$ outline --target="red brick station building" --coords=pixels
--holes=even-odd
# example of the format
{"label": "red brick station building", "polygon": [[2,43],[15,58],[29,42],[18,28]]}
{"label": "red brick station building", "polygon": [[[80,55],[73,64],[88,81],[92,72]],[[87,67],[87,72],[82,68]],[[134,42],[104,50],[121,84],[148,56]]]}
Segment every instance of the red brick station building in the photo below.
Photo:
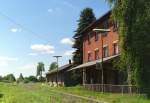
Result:
{"label": "red brick station building", "polygon": [[[118,72],[117,69],[113,68],[112,61],[113,60],[118,57],[119,49],[118,43],[119,37],[117,31],[117,26],[116,22],[113,22],[110,17],[111,15],[111,11],[109,11],[93,23],[86,28],[81,32],[83,41],[83,64],[71,69],[74,70],[83,69],[83,84],[102,84],[100,83],[107,84],[119,84]],[[101,67],[101,65],[103,61],[103,65]],[[103,72],[102,70],[103,68]]]}
{"label": "red brick station building", "polygon": [[[82,74],[83,85],[98,84],[106,84],[117,85],[122,84],[122,82],[120,78],[120,74],[118,70],[115,68],[114,67],[112,61],[117,59],[119,54],[119,36],[117,32],[117,26],[118,28],[117,22],[112,21],[111,16],[111,11],[109,11],[106,13],[94,22],[84,29],[81,33],[81,35],[83,36],[79,37],[83,39],[83,64],[80,65],[76,67],[71,68],[68,70],[67,71],[82,71],[83,76]],[[48,74],[47,77],[49,77]]]}

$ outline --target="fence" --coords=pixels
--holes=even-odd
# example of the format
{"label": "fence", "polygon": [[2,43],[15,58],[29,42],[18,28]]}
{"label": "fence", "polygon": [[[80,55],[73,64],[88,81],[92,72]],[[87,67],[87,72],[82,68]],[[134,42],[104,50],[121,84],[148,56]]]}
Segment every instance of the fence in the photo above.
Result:
{"label": "fence", "polygon": [[140,92],[138,87],[137,86],[129,85],[117,85],[105,84],[101,85],[103,84],[85,84],[83,85],[86,89],[90,90],[102,92],[103,89],[103,92],[120,93],[125,94],[125,93],[134,94],[139,94]]}

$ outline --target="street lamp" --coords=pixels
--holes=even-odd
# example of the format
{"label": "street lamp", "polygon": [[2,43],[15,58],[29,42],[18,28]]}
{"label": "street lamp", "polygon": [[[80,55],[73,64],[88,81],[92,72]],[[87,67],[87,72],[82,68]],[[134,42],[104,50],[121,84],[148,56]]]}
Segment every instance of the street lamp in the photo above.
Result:
{"label": "street lamp", "polygon": [[105,32],[110,32],[110,29],[93,29],[93,31],[98,32],[104,33]]}
{"label": "street lamp", "polygon": [[55,57],[57,60],[57,74],[56,81],[58,87],[58,59],[63,56],[52,56]]}
{"label": "street lamp", "polygon": [[101,53],[101,58],[102,56],[101,61],[101,72],[102,70],[101,76],[102,74],[101,78],[102,88],[102,93],[104,90],[104,86],[103,88],[104,82],[104,76],[103,63],[103,33],[110,32],[110,29],[93,29],[93,31],[98,32],[102,33],[101,34],[101,46],[102,44],[101,48],[102,52]]}

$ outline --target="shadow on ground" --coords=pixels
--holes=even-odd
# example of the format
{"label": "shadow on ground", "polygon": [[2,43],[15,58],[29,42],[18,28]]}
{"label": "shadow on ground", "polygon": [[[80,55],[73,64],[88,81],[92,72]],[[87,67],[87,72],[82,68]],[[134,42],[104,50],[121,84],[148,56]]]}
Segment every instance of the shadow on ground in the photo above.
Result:
{"label": "shadow on ground", "polygon": [[0,93],[0,97],[1,99],[4,95]]}

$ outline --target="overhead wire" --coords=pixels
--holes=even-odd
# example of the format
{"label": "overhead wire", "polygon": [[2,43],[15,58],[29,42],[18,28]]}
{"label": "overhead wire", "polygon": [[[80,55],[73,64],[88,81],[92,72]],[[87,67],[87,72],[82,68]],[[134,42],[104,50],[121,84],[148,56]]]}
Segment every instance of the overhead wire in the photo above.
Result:
{"label": "overhead wire", "polygon": [[20,23],[17,22],[9,16],[0,11],[0,15],[6,19],[19,27],[24,30],[35,36],[40,39],[45,40],[43,41],[49,42],[49,40],[40,35],[32,30],[28,28]]}

